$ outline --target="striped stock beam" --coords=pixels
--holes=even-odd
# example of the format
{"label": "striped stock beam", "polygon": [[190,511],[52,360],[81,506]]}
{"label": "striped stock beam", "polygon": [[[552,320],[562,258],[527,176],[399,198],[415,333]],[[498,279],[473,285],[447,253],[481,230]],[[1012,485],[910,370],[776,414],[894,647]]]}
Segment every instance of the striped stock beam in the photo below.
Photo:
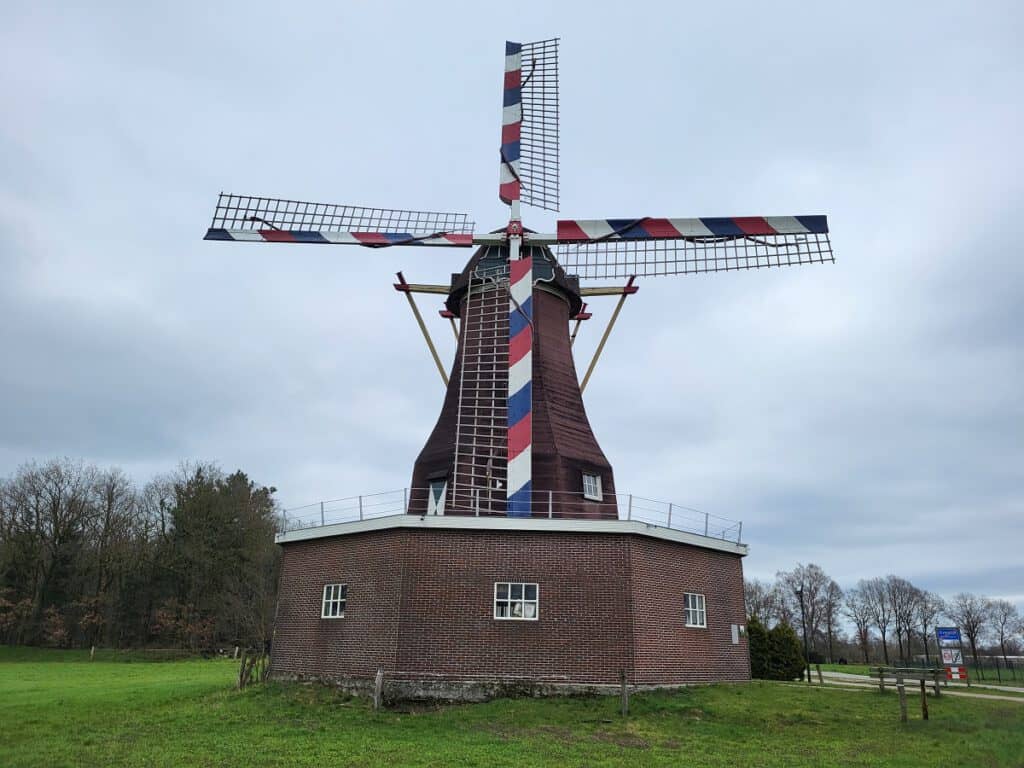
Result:
{"label": "striped stock beam", "polygon": [[506,205],[520,200],[521,184],[520,180],[521,132],[522,124],[521,43],[506,42],[501,149],[499,187],[499,197]]}
{"label": "striped stock beam", "polygon": [[262,229],[235,229],[209,228],[205,236],[206,240],[286,243],[347,244],[380,247],[396,245],[443,246],[469,247],[473,245],[473,234],[435,233],[379,232],[320,231],[302,230]]}
{"label": "striped stock beam", "polygon": [[532,487],[532,289],[533,280],[532,251],[528,248],[525,258],[511,260],[509,264],[510,272],[508,384],[507,477],[507,516],[512,517],[529,517]]}
{"label": "striped stock beam", "polygon": [[558,220],[557,225],[557,240],[561,243],[619,240],[739,237],[799,234],[828,234],[827,217],[822,215],[792,216],[697,218],[651,218],[584,220]]}

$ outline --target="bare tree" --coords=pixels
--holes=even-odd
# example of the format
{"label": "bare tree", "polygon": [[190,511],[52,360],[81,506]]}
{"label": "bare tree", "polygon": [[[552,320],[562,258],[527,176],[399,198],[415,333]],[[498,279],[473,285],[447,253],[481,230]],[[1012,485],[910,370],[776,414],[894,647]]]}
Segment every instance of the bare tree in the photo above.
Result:
{"label": "bare tree", "polygon": [[872,617],[873,624],[880,634],[884,661],[887,666],[889,662],[887,639],[888,630],[893,620],[891,604],[888,598],[888,592],[885,578],[875,578],[858,582],[858,587],[862,593]]}
{"label": "bare tree", "polygon": [[987,598],[969,593],[958,593],[947,606],[946,613],[968,637],[974,662],[978,664],[977,644],[980,636],[990,616],[990,602]]}
{"label": "bare tree", "polygon": [[990,620],[992,627],[992,633],[999,644],[1004,663],[1007,664],[1007,641],[1012,642],[1013,638],[1021,624],[1021,618],[1015,605],[1004,599],[995,599],[990,602]]}
{"label": "bare tree", "polygon": [[775,585],[755,579],[744,581],[744,598],[746,613],[749,618],[757,618],[759,622],[768,629],[778,617],[778,611],[779,595]]}
{"label": "bare tree", "polygon": [[826,587],[823,599],[823,615],[826,632],[827,646],[827,655],[829,663],[834,663],[834,655],[833,651],[835,632],[838,625],[840,612],[842,605],[843,591],[835,581],[830,579]]}
{"label": "bare tree", "polygon": [[[909,642],[911,629],[914,625],[915,607],[918,590],[906,579],[891,574],[884,579],[886,599],[888,600],[894,624],[894,631],[898,645],[900,660],[906,659],[910,654]],[[906,649],[903,643],[906,637]]]}
{"label": "bare tree", "polygon": [[845,597],[845,614],[854,624],[857,642],[861,649],[865,663],[869,663],[870,631],[874,618],[874,614],[870,600],[866,594],[863,586],[865,582],[861,582],[858,586],[847,591]]}
{"label": "bare tree", "polygon": [[915,619],[920,630],[927,662],[930,663],[929,648],[928,644],[939,615],[945,611],[945,605],[940,595],[927,591],[922,591],[915,605]]}
{"label": "bare tree", "polygon": [[[810,653],[824,617],[825,595],[830,579],[820,566],[812,563],[807,565],[797,564],[796,568],[788,572],[780,571],[777,575],[781,589],[786,598],[800,617],[800,628],[803,639],[806,661],[809,665]],[[811,674],[808,667],[808,679]]]}

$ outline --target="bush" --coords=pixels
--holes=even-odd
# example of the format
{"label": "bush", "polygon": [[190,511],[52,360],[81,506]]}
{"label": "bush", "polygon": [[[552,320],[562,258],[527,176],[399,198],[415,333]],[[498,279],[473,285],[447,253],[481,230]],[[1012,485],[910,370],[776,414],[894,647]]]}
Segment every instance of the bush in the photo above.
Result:
{"label": "bush", "polygon": [[780,623],[770,630],[766,629],[755,617],[748,620],[747,631],[751,665],[751,674],[753,678],[775,680],[792,680],[800,677],[805,666],[798,637],[793,629],[787,623]]}
{"label": "bush", "polygon": [[780,680],[793,680],[800,677],[805,667],[805,662],[798,637],[792,627],[785,623],[780,623],[769,632],[770,655],[769,660],[769,679]]}
{"label": "bush", "polygon": [[751,674],[753,678],[762,679],[768,679],[767,675],[769,654],[769,643],[768,632],[756,617],[751,617],[748,621],[747,627],[748,645],[750,654]]}

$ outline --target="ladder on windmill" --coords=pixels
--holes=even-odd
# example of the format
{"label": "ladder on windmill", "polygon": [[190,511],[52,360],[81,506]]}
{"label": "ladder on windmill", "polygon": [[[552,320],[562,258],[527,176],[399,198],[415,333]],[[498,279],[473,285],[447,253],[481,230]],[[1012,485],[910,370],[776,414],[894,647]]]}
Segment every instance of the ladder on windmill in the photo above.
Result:
{"label": "ladder on windmill", "polygon": [[470,511],[477,514],[504,514],[507,464],[508,374],[508,275],[505,269],[475,272],[470,278],[462,327],[464,334],[459,387],[454,468],[450,504],[453,510]]}

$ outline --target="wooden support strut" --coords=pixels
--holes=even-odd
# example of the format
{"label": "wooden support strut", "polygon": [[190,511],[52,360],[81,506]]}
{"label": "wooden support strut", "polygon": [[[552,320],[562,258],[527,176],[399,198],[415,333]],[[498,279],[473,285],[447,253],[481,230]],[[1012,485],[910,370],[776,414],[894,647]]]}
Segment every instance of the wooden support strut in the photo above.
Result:
{"label": "wooden support strut", "polygon": [[603,334],[580,387],[581,394],[583,393],[591,376],[617,318],[627,297],[637,292],[639,288],[633,285],[636,276],[631,276],[625,286],[619,290],[621,295],[615,309]]}
{"label": "wooden support strut", "polygon": [[411,309],[418,324],[444,384],[447,387],[450,382],[429,333],[412,295],[414,287],[406,282],[402,272],[398,272],[397,276],[400,282],[393,285],[396,290],[405,294]]}

